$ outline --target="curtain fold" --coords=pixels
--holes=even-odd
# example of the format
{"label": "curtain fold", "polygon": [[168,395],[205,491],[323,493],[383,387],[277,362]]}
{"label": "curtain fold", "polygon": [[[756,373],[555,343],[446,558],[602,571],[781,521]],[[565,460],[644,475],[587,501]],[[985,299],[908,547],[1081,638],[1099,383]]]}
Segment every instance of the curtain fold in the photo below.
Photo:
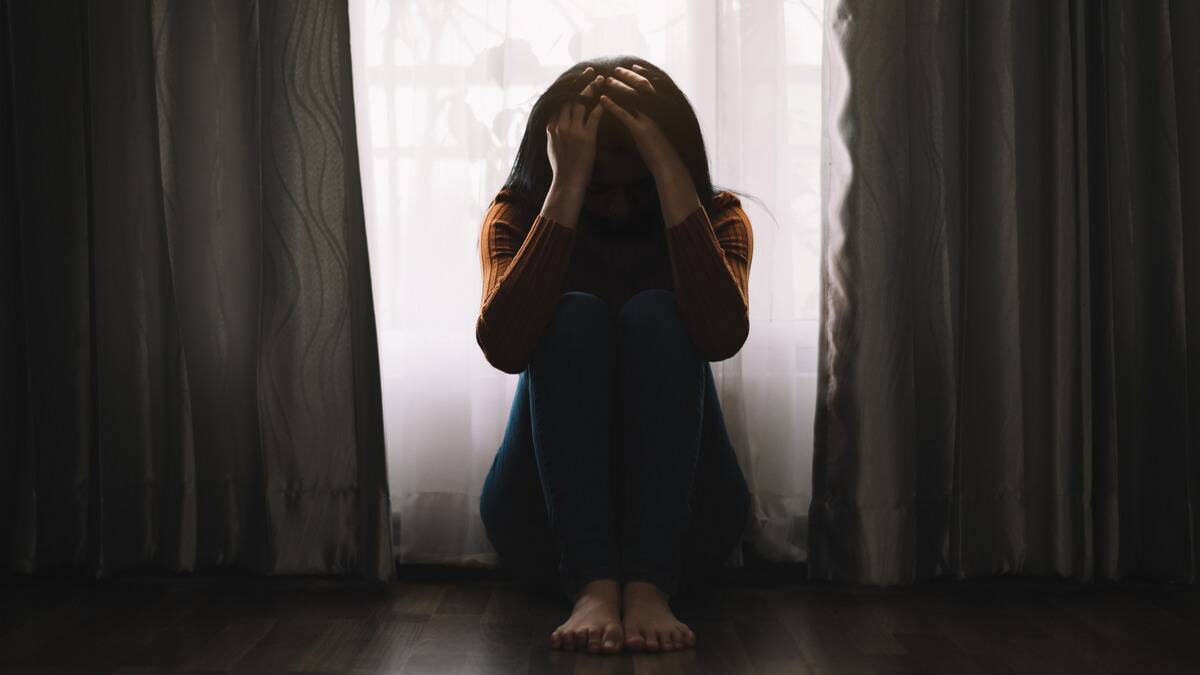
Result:
{"label": "curtain fold", "polygon": [[1200,454],[1191,421],[1200,418],[1200,241],[1200,138],[1193,122],[1200,117],[1200,6],[1196,3],[1063,0],[1040,2],[829,0],[827,5],[825,206],[821,322],[809,576],[874,584],[907,583],[942,575],[960,578],[1015,572],[1090,580],[1140,576],[1195,584],[1200,526]]}
{"label": "curtain fold", "polygon": [[354,573],[381,580],[393,577],[377,351],[358,168],[345,3],[202,3],[150,0],[126,3],[3,1],[4,131],[2,275],[3,417],[0,438],[8,511],[0,544],[8,567],[20,572],[79,567],[96,576],[147,566],[187,571],[228,563],[263,573]]}

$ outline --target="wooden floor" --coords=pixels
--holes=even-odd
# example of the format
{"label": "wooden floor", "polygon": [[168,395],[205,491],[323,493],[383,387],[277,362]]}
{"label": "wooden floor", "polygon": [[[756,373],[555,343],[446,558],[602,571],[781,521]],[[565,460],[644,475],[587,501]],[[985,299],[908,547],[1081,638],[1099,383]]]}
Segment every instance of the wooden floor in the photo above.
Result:
{"label": "wooden floor", "polygon": [[1200,673],[1200,592],[1196,587],[1133,583],[1087,585],[1006,577],[962,582],[939,581],[906,588],[864,589],[812,582],[785,584],[728,580],[705,596],[680,600],[675,611],[698,635],[697,649],[674,653],[597,655],[550,651],[543,640],[564,619],[567,605],[525,591],[501,573],[457,572],[411,576],[390,585],[322,578],[170,578],[93,581],[0,576],[0,673],[159,672],[637,673]]}

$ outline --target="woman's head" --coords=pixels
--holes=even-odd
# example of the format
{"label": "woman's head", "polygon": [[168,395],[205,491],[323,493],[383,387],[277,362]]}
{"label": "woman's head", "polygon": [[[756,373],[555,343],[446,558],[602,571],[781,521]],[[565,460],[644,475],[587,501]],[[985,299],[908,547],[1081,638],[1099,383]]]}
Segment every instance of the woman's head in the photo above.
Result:
{"label": "woman's head", "polygon": [[[554,177],[547,155],[545,129],[550,118],[567,102],[577,98],[581,91],[580,76],[590,65],[598,76],[613,76],[616,66],[632,69],[633,64],[640,64],[657,93],[655,99],[637,108],[637,114],[649,114],[671,143],[688,169],[702,203],[709,209],[714,194],[703,137],[697,117],[688,99],[667,74],[645,59],[622,55],[581,61],[560,74],[534,104],[510,174],[504,186],[536,208],[542,204]],[[591,184],[582,209],[590,220],[613,228],[632,220],[661,222],[662,216],[653,179],[628,131],[616,116],[606,112],[600,119],[596,142],[596,153]],[[597,96],[584,107],[589,114],[598,102]],[[613,95],[613,99],[628,109],[629,101]]]}

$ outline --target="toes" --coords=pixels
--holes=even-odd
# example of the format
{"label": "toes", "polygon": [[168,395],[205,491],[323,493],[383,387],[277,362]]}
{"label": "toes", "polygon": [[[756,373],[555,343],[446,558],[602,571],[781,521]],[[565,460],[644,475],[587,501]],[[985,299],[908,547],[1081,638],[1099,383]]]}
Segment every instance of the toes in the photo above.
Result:
{"label": "toes", "polygon": [[589,632],[587,628],[578,628],[574,634],[574,642],[577,650],[584,651],[588,649],[588,638]]}
{"label": "toes", "polygon": [[562,640],[563,648],[569,651],[573,651],[575,648],[575,642],[574,631],[568,629],[562,632]]}
{"label": "toes", "polygon": [[661,646],[661,643],[657,633],[653,631],[647,631],[645,634],[645,643],[647,650],[656,652],[660,650]]}
{"label": "toes", "polygon": [[599,652],[601,647],[601,630],[597,628],[595,629],[585,629],[587,636],[587,648],[589,652]]}
{"label": "toes", "polygon": [[560,647],[562,640],[561,641],[560,631],[556,629],[556,630],[551,633],[549,637],[549,643],[551,647],[556,649]]}
{"label": "toes", "polygon": [[625,638],[624,643],[627,648],[633,651],[641,651],[645,649],[646,641],[644,637],[638,629],[625,628]]}
{"label": "toes", "polygon": [[607,625],[603,635],[603,650],[613,652],[619,651],[623,638],[620,625],[615,623]]}
{"label": "toes", "polygon": [[689,646],[695,646],[696,642],[696,637],[694,632],[689,627],[686,631],[686,641]]}
{"label": "toes", "polygon": [[673,640],[677,648],[682,649],[688,646],[687,627],[681,627],[676,630],[674,635]]}

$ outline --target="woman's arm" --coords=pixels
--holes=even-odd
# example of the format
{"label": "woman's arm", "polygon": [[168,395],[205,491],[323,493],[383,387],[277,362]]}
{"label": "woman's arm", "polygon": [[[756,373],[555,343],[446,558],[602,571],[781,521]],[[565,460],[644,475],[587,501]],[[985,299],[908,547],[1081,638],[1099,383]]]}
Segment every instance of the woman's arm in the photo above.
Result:
{"label": "woman's arm", "polygon": [[476,339],[488,362],[498,369],[510,374],[518,374],[526,368],[530,357],[544,333],[560,295],[575,241],[575,229],[583,194],[582,189],[561,185],[552,185],[541,210],[528,225],[529,210],[513,201],[508,191],[502,190],[486,212],[482,226],[480,249],[483,287],[480,311],[476,323]]}
{"label": "woman's arm", "polygon": [[601,78],[587,81],[595,73],[589,66],[581,76],[584,85],[579,97],[565,102],[546,123],[547,158],[552,170],[551,184],[540,211],[527,228],[523,227],[528,217],[519,215],[520,210],[496,204],[512,197],[502,189],[485,216],[480,243],[483,286],[482,302],[476,325],[476,339],[490,364],[511,375],[522,372],[544,334],[561,295],[575,240],[576,226],[586,189],[593,173],[597,132],[604,109],[598,106],[588,113],[582,102],[594,95]]}
{"label": "woman's arm", "polygon": [[665,234],[671,261],[676,296],[682,316],[689,327],[695,345],[708,361],[723,361],[737,353],[748,337],[748,280],[753,251],[753,234],[749,220],[736,198],[731,195],[720,197],[716,203],[721,207],[711,219],[701,204],[690,175],[682,163],[665,162],[655,173],[666,225]]}
{"label": "woman's arm", "polygon": [[[721,198],[724,205],[711,221],[696,192],[690,172],[671,143],[650,115],[633,115],[606,95],[601,95],[601,104],[615,115],[631,133],[646,164],[654,176],[666,225],[665,234],[671,261],[676,298],[694,344],[708,361],[726,360],[739,350],[748,336],[748,278],[753,249],[753,238],[749,220],[733,195]],[[653,85],[641,73],[617,68],[619,79],[612,86],[651,97],[656,95]]]}

